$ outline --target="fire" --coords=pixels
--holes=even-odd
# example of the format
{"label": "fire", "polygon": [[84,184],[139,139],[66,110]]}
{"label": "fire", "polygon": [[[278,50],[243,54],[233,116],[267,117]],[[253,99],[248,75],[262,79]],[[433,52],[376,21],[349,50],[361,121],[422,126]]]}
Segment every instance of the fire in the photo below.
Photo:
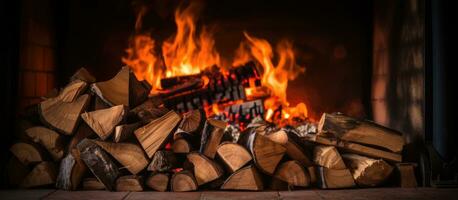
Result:
{"label": "fire", "polygon": [[[157,44],[151,36],[140,32],[142,19],[146,11],[143,9],[139,12],[135,26],[137,34],[131,39],[129,47],[126,51],[128,56],[122,58],[123,62],[131,67],[136,76],[140,80],[145,80],[152,85],[151,93],[153,94],[162,89],[160,84],[161,78],[188,75],[197,74],[213,66],[219,66],[222,71],[222,74],[226,74],[224,70],[228,66],[221,66],[220,55],[216,50],[212,32],[206,28],[198,29],[196,25],[198,10],[196,4],[191,4],[187,7],[181,7],[177,9],[174,16],[177,29],[176,34],[165,41],[161,45],[156,48]],[[240,45],[236,52],[232,65],[239,66],[251,60],[257,61],[262,67],[261,85],[264,87],[260,90],[268,90],[271,96],[265,101],[266,119],[271,120],[279,118],[283,119],[302,118],[307,118],[307,108],[305,104],[301,103],[294,107],[290,107],[286,94],[286,90],[288,86],[288,81],[296,78],[299,74],[304,72],[306,69],[296,64],[295,56],[292,43],[284,39],[278,43],[274,52],[270,43],[266,40],[254,37],[244,32],[245,39]],[[255,97],[259,88],[244,88],[248,97]],[[212,106],[213,113],[218,113],[222,112],[218,106]],[[208,77],[203,77],[205,85],[209,82]],[[276,55],[276,63],[272,62]]]}

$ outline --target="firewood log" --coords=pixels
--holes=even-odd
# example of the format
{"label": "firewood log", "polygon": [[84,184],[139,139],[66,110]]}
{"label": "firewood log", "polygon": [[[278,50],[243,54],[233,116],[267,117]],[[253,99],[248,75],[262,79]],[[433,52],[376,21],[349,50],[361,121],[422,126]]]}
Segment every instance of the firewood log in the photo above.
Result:
{"label": "firewood log", "polygon": [[198,186],[197,182],[194,176],[191,172],[186,170],[181,170],[183,171],[178,172],[173,175],[171,179],[170,184],[171,191],[176,192],[180,192],[193,191],[197,190]]}
{"label": "firewood log", "polygon": [[56,182],[56,188],[62,189],[65,190],[76,190],[80,183],[84,174],[86,173],[87,169],[86,165],[83,162],[80,158],[80,152],[76,149],[72,149],[62,161],[61,161],[59,170]]}
{"label": "firewood log", "polygon": [[44,186],[54,184],[56,179],[56,175],[57,173],[56,168],[52,162],[41,162],[33,168],[33,169],[24,179],[20,185],[21,188],[30,188],[40,186]]}
{"label": "firewood log", "polygon": [[288,131],[284,130],[280,130],[275,132],[265,133],[264,137],[265,136],[275,142],[284,145],[286,148],[286,154],[291,158],[300,162],[302,165],[309,166],[313,165],[312,161],[309,158],[305,151],[299,144],[301,144],[300,138],[296,135]]}
{"label": "firewood log", "polygon": [[318,127],[318,131],[322,133],[330,133],[334,135],[338,138],[342,140],[364,144],[372,145],[385,148],[386,149],[397,153],[401,152],[404,144],[404,140],[402,136],[399,132],[368,121],[360,120],[346,116],[342,114],[332,114],[324,113],[321,118]]}
{"label": "firewood log", "polygon": [[170,151],[157,151],[154,155],[151,162],[148,167],[147,169],[148,171],[157,172],[168,172],[174,168],[176,168],[178,164],[177,158],[176,158],[174,153]]}
{"label": "firewood log", "polygon": [[134,123],[130,124],[127,124],[119,125],[115,127],[114,137],[113,140],[118,143],[121,142],[128,140],[132,135],[133,137],[133,133],[140,125],[140,123]]}
{"label": "firewood log", "polygon": [[330,169],[323,167],[319,167],[317,168],[319,177],[318,182],[319,187],[323,189],[329,189],[346,188],[355,187],[355,183],[352,175],[349,169]]}
{"label": "firewood log", "polygon": [[82,184],[83,186],[83,190],[104,190],[106,189],[104,184],[100,182],[97,178],[91,177],[90,178],[86,178],[84,179]]}
{"label": "firewood log", "polygon": [[309,166],[308,165],[307,170],[310,176],[310,181],[311,185],[313,185],[317,183],[317,175],[316,173],[317,171],[315,166]]}
{"label": "firewood log", "polygon": [[143,191],[143,189],[142,180],[140,176],[132,175],[126,175],[128,176],[123,176],[119,177],[116,181],[116,191],[121,191],[138,192]]}
{"label": "firewood log", "polygon": [[121,164],[130,172],[135,175],[141,171],[147,166],[149,161],[140,146],[136,144],[128,143],[115,143],[105,142],[94,140],[92,141],[99,146],[108,153]]}
{"label": "firewood log", "polygon": [[415,168],[416,164],[414,163],[397,163],[396,166],[398,178],[399,186],[403,188],[413,188],[417,187],[417,182],[415,174]]}
{"label": "firewood log", "polygon": [[77,146],[80,153],[80,157],[95,176],[102,182],[106,189],[110,190],[110,191],[114,190],[114,185],[116,179],[119,175],[118,167],[116,165],[102,148],[93,142],[88,139],[83,139]]}
{"label": "firewood log", "polygon": [[332,146],[327,146],[319,145],[315,147],[314,152],[314,161],[316,165],[324,167],[331,169],[346,169],[345,163],[343,162],[342,158],[336,148]]}
{"label": "firewood log", "polygon": [[221,168],[218,164],[204,156],[205,155],[195,152],[187,154],[187,160],[193,165],[193,169],[194,175],[199,186],[204,184],[215,180],[219,178],[223,175],[223,172]]}
{"label": "firewood log", "polygon": [[118,105],[120,106],[116,106],[106,109],[98,110],[90,112],[83,113],[81,116],[83,119],[101,139],[104,140],[108,138],[112,134],[114,129],[118,124],[122,122],[126,115],[126,108],[122,105]]}
{"label": "firewood log", "polygon": [[171,176],[167,173],[154,173],[154,172],[146,179],[145,184],[145,185],[154,190],[162,192],[167,191],[168,186],[170,177]]}
{"label": "firewood log", "polygon": [[183,119],[179,125],[179,129],[191,134],[198,133],[201,131],[205,123],[206,117],[206,115],[204,111],[200,109],[196,110],[193,110],[183,114]]}
{"label": "firewood log", "polygon": [[292,186],[308,187],[310,184],[310,176],[307,170],[297,161],[292,160],[294,161],[288,161],[283,163],[278,166],[273,177],[277,179],[281,180],[287,183]]}
{"label": "firewood log", "polygon": [[64,139],[61,135],[54,131],[50,129],[41,126],[38,126],[27,129],[26,132],[27,136],[29,136],[33,141],[42,145],[50,154],[55,161],[59,161],[63,157],[64,153]]}
{"label": "firewood log", "polygon": [[188,153],[199,148],[200,144],[200,135],[195,134],[191,134],[183,131],[181,129],[177,129],[173,136],[172,150],[174,153],[185,154],[183,153]]}
{"label": "firewood log", "polygon": [[92,83],[96,82],[96,81],[95,77],[94,77],[88,72],[86,68],[82,67],[75,72],[70,79],[71,82],[76,80],[80,80],[85,82],[88,83]]}
{"label": "firewood log", "polygon": [[15,156],[11,156],[11,157],[5,167],[7,179],[9,186],[15,187],[19,186],[19,185],[30,172],[30,169],[18,160]]}
{"label": "firewood log", "polygon": [[172,145],[172,151],[175,153],[179,154],[183,154],[191,152],[193,149],[192,145],[187,140],[183,138],[175,139]]}
{"label": "firewood log", "polygon": [[254,131],[246,130],[246,132],[242,133],[243,137],[240,138],[239,143],[247,148],[250,152],[253,158],[255,164],[260,171],[268,175],[273,175],[276,168],[282,158],[286,152],[286,148],[282,145],[275,142],[262,135],[258,134]]}
{"label": "firewood log", "polygon": [[75,133],[72,137],[67,147],[68,151],[71,151],[72,149],[76,149],[77,144],[86,138],[93,138],[98,137],[96,133],[85,123],[81,123],[77,129]]}
{"label": "firewood log", "polygon": [[39,105],[39,112],[43,123],[64,134],[68,135],[72,135],[80,119],[80,114],[85,110],[89,103],[90,96],[86,94],[77,97],[73,102],[65,102],[61,100],[60,96],[43,101]]}
{"label": "firewood log", "polygon": [[216,153],[216,149],[221,142],[222,139],[224,135],[224,131],[226,126],[227,126],[227,123],[219,120],[211,119],[207,119],[207,120],[204,127],[201,138],[201,143],[199,152],[210,158],[214,158]]}
{"label": "firewood log", "polygon": [[240,169],[235,172],[230,176],[229,176],[221,187],[222,190],[249,190],[256,191],[263,190],[263,183],[261,177],[254,166],[252,165],[245,167]]}
{"label": "firewood log", "polygon": [[217,150],[217,154],[222,161],[223,161],[227,168],[230,173],[233,173],[244,166],[252,160],[251,154],[242,146],[238,144],[234,143],[227,142],[223,142],[222,144],[218,146]]}
{"label": "firewood log", "polygon": [[63,102],[70,103],[74,101],[79,96],[84,93],[87,87],[87,83],[83,81],[79,80],[77,80],[70,82],[59,94],[59,95],[55,97],[59,99]]}
{"label": "firewood log", "polygon": [[134,133],[136,137],[147,154],[150,159],[157,150],[165,144],[172,135],[174,131],[181,119],[180,115],[173,111],[171,111],[159,118],[152,121],[146,125],[137,129]]}
{"label": "firewood log", "polygon": [[379,185],[385,181],[391,174],[393,170],[393,167],[380,158],[378,160],[354,154],[343,154],[342,157],[352,173],[354,179],[357,185],[365,187],[371,187]]}
{"label": "firewood log", "polygon": [[16,143],[12,146],[11,146],[10,150],[15,157],[24,165],[28,165],[32,164],[39,163],[46,160],[46,158],[44,150],[36,144],[23,142],[18,142],[20,143]]}
{"label": "firewood log", "polygon": [[135,116],[135,119],[142,122],[142,124],[146,124],[156,119],[161,117],[169,112],[170,110],[165,107],[160,105],[156,105],[156,103],[151,99],[149,99],[129,111],[129,116]]}
{"label": "firewood log", "polygon": [[149,93],[151,88],[143,82],[138,81],[132,71],[127,67],[123,67],[113,78],[107,81],[94,83],[91,86],[91,90],[105,102],[110,106],[123,105],[132,108],[138,105],[147,99]]}
{"label": "firewood log", "polygon": [[339,141],[335,140],[337,139],[320,136],[314,134],[310,134],[306,137],[303,138],[307,141],[308,141],[320,144],[334,146],[342,150],[353,153],[366,156],[373,158],[380,158],[388,161],[395,162],[401,162],[402,160],[402,155],[395,153],[374,148],[354,143],[350,142],[343,141]]}

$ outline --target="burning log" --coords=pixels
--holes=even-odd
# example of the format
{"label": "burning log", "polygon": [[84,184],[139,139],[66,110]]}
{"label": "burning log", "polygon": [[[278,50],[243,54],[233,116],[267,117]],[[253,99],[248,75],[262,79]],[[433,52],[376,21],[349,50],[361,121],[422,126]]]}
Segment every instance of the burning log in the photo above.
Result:
{"label": "burning log", "polygon": [[100,182],[97,178],[92,177],[90,178],[86,178],[84,179],[82,184],[83,190],[102,190],[106,189],[104,184]]}
{"label": "burning log", "polygon": [[94,140],[92,141],[99,146],[108,153],[120,163],[127,168],[128,171],[135,175],[144,169],[148,164],[148,160],[140,146],[135,144],[127,143],[115,143],[105,142]]}
{"label": "burning log", "polygon": [[10,150],[15,157],[24,165],[27,166],[33,164],[42,162],[46,160],[44,150],[35,144],[31,143],[21,142],[17,143],[16,143],[12,146],[11,146]]}
{"label": "burning log", "polygon": [[338,138],[342,140],[364,144],[372,145],[384,148],[393,152],[397,153],[401,152],[404,144],[404,140],[399,132],[379,125],[372,122],[362,120],[358,120],[341,114],[330,114],[324,113],[321,118],[318,127],[318,131],[324,133],[331,133]]}
{"label": "burning log", "polygon": [[116,191],[121,191],[138,192],[143,191],[143,189],[141,177],[134,175],[126,175],[128,176],[123,176],[119,177],[116,181],[116,187],[115,185]]}
{"label": "burning log", "polygon": [[282,158],[286,151],[286,148],[282,145],[279,144],[272,141],[266,137],[251,131],[252,132],[241,133],[244,135],[239,142],[241,144],[245,146],[251,153],[254,161],[258,169],[265,173],[272,176],[278,164]]}
{"label": "burning log", "polygon": [[308,187],[310,184],[310,176],[307,170],[297,161],[292,160],[294,161],[288,161],[279,165],[273,177],[280,180],[285,182],[290,186]]}
{"label": "burning log", "polygon": [[243,147],[240,145],[235,143],[225,142],[218,146],[217,150],[217,154],[222,161],[223,161],[227,168],[230,173],[233,173],[244,166],[252,160],[251,154]]}
{"label": "burning log", "polygon": [[171,111],[159,118],[152,121],[146,125],[137,129],[134,133],[143,148],[147,154],[150,159],[157,150],[165,144],[167,140],[171,135],[177,126],[181,119],[179,115],[173,111]]}
{"label": "burning log", "polygon": [[204,126],[206,118],[206,114],[205,113],[202,109],[197,109],[199,110],[193,110],[184,114],[183,115],[183,119],[180,124],[178,128],[184,131],[184,132],[192,134],[200,132]]}
{"label": "burning log", "polygon": [[132,136],[134,131],[140,126],[140,123],[133,123],[131,124],[127,124],[119,125],[115,127],[115,132],[113,140],[117,143],[122,142],[127,140]]}
{"label": "burning log", "polygon": [[193,168],[193,170],[197,183],[199,186],[204,184],[215,180],[219,178],[223,175],[223,172],[220,166],[213,161],[209,159],[203,155],[198,153],[189,153],[187,156],[187,160],[192,164]]}
{"label": "burning log", "polygon": [[54,131],[44,127],[38,126],[27,129],[26,132],[27,136],[31,138],[35,142],[41,144],[50,154],[55,161],[59,161],[63,157],[64,153],[64,143],[63,138],[61,135]]}
{"label": "burning log", "polygon": [[256,191],[263,190],[263,183],[261,177],[254,166],[251,165],[244,168],[238,170],[228,177],[221,187],[221,189],[226,190],[247,190]]}
{"label": "burning log", "polygon": [[82,177],[86,173],[87,169],[86,165],[83,162],[80,158],[80,154],[78,150],[74,149],[72,149],[70,153],[68,153],[66,157],[61,161],[59,171],[56,182],[56,187],[60,189],[67,190],[76,190],[81,181]]}
{"label": "burning log", "polygon": [[146,100],[150,91],[151,87],[149,84],[144,81],[142,82],[138,81],[132,71],[127,67],[123,67],[113,78],[107,81],[103,82],[98,82],[91,85],[91,90],[106,103],[110,106],[123,105],[133,108]]}
{"label": "burning log", "polygon": [[377,160],[366,157],[353,154],[343,154],[342,156],[345,161],[348,165],[355,181],[358,186],[376,186],[384,182],[391,174],[394,168],[381,159]]}
{"label": "burning log", "polygon": [[329,189],[346,188],[355,187],[355,183],[352,175],[349,169],[330,169],[323,167],[318,167],[318,172],[320,179],[319,177],[318,185],[323,189]]}
{"label": "burning log", "polygon": [[146,180],[145,184],[150,188],[157,191],[163,192],[167,190],[169,182],[170,176],[169,174],[165,173],[152,173]]}
{"label": "burning log", "polygon": [[80,157],[95,176],[102,182],[106,189],[111,191],[115,189],[114,186],[116,179],[120,175],[117,167],[107,154],[96,144],[88,139],[83,139],[77,146],[80,153]]}
{"label": "burning log", "polygon": [[83,113],[81,116],[83,119],[102,140],[106,140],[112,133],[116,125],[122,122],[125,117],[126,113],[126,108],[122,105],[118,105],[120,106],[115,106],[107,109],[92,111],[93,112]]}
{"label": "burning log", "polygon": [[197,190],[198,186],[197,182],[195,178],[192,173],[186,170],[181,170],[183,171],[178,172],[173,175],[171,180],[170,183],[171,191],[176,192],[180,192],[193,191]]}
{"label": "burning log", "polygon": [[332,146],[316,146],[314,150],[314,161],[316,165],[331,169],[346,169],[345,163],[344,163],[342,158],[336,148]]}
{"label": "burning log", "polygon": [[173,152],[169,151],[157,151],[154,155],[150,164],[147,169],[148,171],[157,172],[168,172],[177,167],[178,163],[178,161]]}
{"label": "burning log", "polygon": [[224,119],[227,119],[232,122],[236,123],[247,124],[251,122],[251,120],[257,117],[262,117],[264,114],[264,108],[263,101],[259,99],[258,100],[248,101],[242,103],[236,104],[226,107],[224,114]]}
{"label": "burning log", "polygon": [[55,183],[56,177],[57,171],[56,173],[56,168],[52,162],[41,162],[33,168],[33,169],[24,179],[20,185],[20,187],[25,188],[30,188],[34,187],[50,185]]}
{"label": "burning log", "polygon": [[213,159],[215,156],[218,145],[221,143],[227,123],[219,120],[209,119],[207,119],[207,120],[204,127],[201,138],[201,143],[199,152],[203,154],[208,157]]}

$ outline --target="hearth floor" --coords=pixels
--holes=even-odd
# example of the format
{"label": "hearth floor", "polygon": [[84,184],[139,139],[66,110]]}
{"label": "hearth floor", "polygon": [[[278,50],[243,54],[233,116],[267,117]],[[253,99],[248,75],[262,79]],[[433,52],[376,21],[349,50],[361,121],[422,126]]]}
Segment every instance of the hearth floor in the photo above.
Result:
{"label": "hearth floor", "polygon": [[143,192],[119,192],[97,191],[75,191],[71,192],[58,190],[46,190],[42,189],[36,190],[0,190],[0,200],[6,200],[51,199],[69,199],[73,200],[77,199],[86,200],[94,199],[115,200],[159,199],[176,200],[182,199],[191,200],[221,200],[232,199],[255,200],[268,200],[272,199],[285,200],[298,200],[302,199],[311,200],[343,199],[360,200],[406,200],[413,199],[418,200],[435,199],[439,200],[450,199],[458,199],[458,188],[450,189],[424,188],[415,188],[411,189],[399,188],[374,188],[370,189],[355,189],[333,190],[316,190],[316,189],[296,191],[281,191],[251,192],[237,192],[215,191],[189,192],[178,193],[176,192],[155,192],[151,191]]}

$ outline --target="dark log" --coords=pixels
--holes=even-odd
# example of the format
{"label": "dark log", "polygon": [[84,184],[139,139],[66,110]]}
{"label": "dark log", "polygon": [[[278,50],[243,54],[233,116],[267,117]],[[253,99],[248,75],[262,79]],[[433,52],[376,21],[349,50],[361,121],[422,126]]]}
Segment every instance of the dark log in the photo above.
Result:
{"label": "dark log", "polygon": [[212,159],[215,157],[217,147],[221,142],[224,135],[224,131],[227,125],[227,123],[219,120],[212,119],[208,119],[205,124],[204,129],[202,133],[200,149],[199,152]]}
{"label": "dark log", "polygon": [[130,124],[125,124],[116,126],[115,129],[113,140],[117,143],[122,142],[127,140],[133,136],[133,132],[140,126],[140,123],[134,123]]}
{"label": "dark log", "polygon": [[170,171],[178,166],[178,162],[173,152],[169,151],[157,151],[154,155],[151,162],[148,167],[147,169],[148,171],[157,172],[168,172]]}

